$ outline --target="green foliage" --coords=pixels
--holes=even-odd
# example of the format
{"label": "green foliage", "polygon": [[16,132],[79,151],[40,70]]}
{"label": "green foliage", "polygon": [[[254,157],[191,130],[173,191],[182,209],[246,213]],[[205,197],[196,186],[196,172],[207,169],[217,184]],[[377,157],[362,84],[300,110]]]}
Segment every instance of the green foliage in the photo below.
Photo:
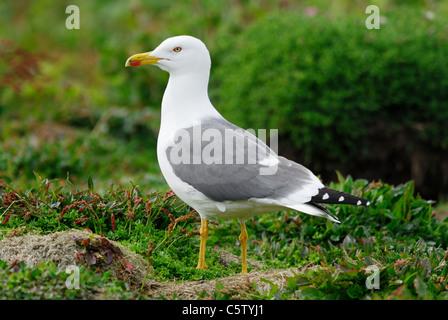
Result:
{"label": "green foliage", "polygon": [[68,275],[64,270],[60,270],[53,262],[43,262],[35,267],[27,266],[22,261],[11,266],[0,260],[0,300],[62,300],[85,299],[92,299],[97,295],[107,299],[119,299],[123,300],[132,299],[144,299],[145,297],[140,295],[136,292],[129,291],[121,282],[109,278],[109,273],[99,274],[92,270],[88,270],[81,266],[79,272],[79,285],[82,289],[71,288],[67,288],[66,283]]}
{"label": "green foliage", "polygon": [[0,178],[9,182],[13,180],[15,185],[26,188],[35,177],[35,172],[44,177],[51,179],[63,179],[68,175],[72,181],[80,184],[87,180],[88,176],[95,172],[95,178],[100,189],[105,188],[112,183],[119,185],[126,185],[132,180],[138,179],[140,184],[148,188],[166,188],[166,184],[160,176],[157,162],[155,145],[156,133],[146,126],[154,116],[148,108],[141,111],[127,111],[123,109],[112,109],[104,113],[91,131],[83,127],[86,123],[76,124],[74,119],[70,124],[58,123],[49,121],[39,124],[33,121],[17,123],[11,123],[7,126],[0,127],[1,152],[0,157]]}
{"label": "green foliage", "polygon": [[[397,186],[339,177],[340,181],[329,186],[335,189],[352,193],[370,200],[372,204],[369,208],[353,206],[329,206],[342,223],[336,224],[317,217],[290,212],[284,212],[256,217],[248,221],[248,257],[263,263],[265,269],[295,267],[302,271],[287,279],[287,286],[281,288],[267,282],[266,288],[256,287],[252,282],[238,288],[217,286],[213,299],[228,299],[240,297],[250,299],[314,299],[318,298],[339,299],[445,299],[447,294],[446,248],[448,243],[448,220],[441,222],[436,219],[430,202],[415,194],[413,182]],[[46,180],[24,192],[2,183],[0,189],[0,236],[19,236],[31,231],[44,234],[74,228],[88,228],[126,246],[150,260],[155,271],[150,277],[161,280],[173,279],[186,280],[214,279],[240,272],[240,265],[234,264],[225,268],[219,261],[219,249],[240,255],[240,248],[237,241],[240,227],[237,221],[219,221],[219,225],[211,225],[207,246],[207,270],[197,270],[199,217],[169,192],[163,195],[158,193],[142,194],[137,185],[130,189],[116,189],[112,187],[104,193],[97,193],[92,179],[88,183],[90,189],[78,190],[71,184],[59,187]],[[106,264],[117,251],[105,240],[74,239],[85,247],[84,259],[91,262],[93,254]],[[380,289],[368,289],[365,284],[372,266],[377,266],[380,277]],[[211,298],[201,292],[197,298]]]}
{"label": "green foliage", "polygon": [[[329,209],[340,219],[341,223],[323,223],[321,218],[317,218],[309,215],[280,212],[275,215],[265,215],[256,217],[248,229],[250,233],[249,237],[256,240],[253,246],[249,246],[255,254],[267,260],[273,259],[284,260],[289,264],[298,263],[305,252],[313,252],[313,246],[327,247],[331,249],[336,246],[357,243],[365,246],[365,250],[371,250],[375,239],[382,242],[395,241],[404,241],[415,242],[423,239],[427,244],[445,247],[448,245],[448,226],[446,222],[440,223],[434,214],[431,201],[424,200],[418,195],[414,195],[414,186],[412,182],[397,187],[381,183],[369,183],[364,180],[354,180],[350,177],[344,178],[340,176],[340,182],[330,184],[330,188],[351,193],[369,199],[373,204],[369,207],[328,205]],[[222,242],[223,237],[231,238],[237,236],[239,229],[236,222],[228,222],[229,227],[220,229],[213,234],[211,241]],[[318,255],[313,258],[320,260],[322,256]],[[324,255],[331,256],[331,250]]]}
{"label": "green foliage", "polygon": [[[262,297],[270,299],[420,299],[424,300],[433,299],[448,299],[448,293],[446,285],[447,281],[446,252],[439,247],[435,248],[421,241],[408,246],[402,245],[400,250],[391,249],[386,246],[380,246],[374,251],[367,254],[355,246],[343,249],[338,260],[331,265],[323,264],[318,268],[311,266],[302,269],[301,273],[286,278],[287,286],[281,289],[268,281],[269,287],[261,291]],[[375,288],[374,279],[376,275],[377,283]]]}
{"label": "green foliage", "polygon": [[[280,137],[280,153],[294,149],[298,158],[311,165],[316,172],[333,172],[335,168],[346,168],[345,172],[371,178],[390,176],[411,178],[409,169],[391,169],[390,162],[401,163],[407,168],[412,164],[420,166],[417,173],[414,169],[412,178],[418,180],[419,188],[425,189],[429,181],[437,186],[432,191],[435,196],[447,188],[446,183],[436,172],[442,170],[448,150],[448,110],[446,106],[448,91],[441,89],[448,86],[448,42],[446,17],[438,12],[435,18],[428,18],[422,9],[402,7],[381,12],[385,20],[378,31],[365,28],[365,18],[353,15],[333,17],[326,14],[307,16],[297,12],[270,16],[253,24],[238,36],[227,40],[220,51],[226,52],[215,72],[217,90],[213,91],[221,111],[233,122],[247,128],[278,128]],[[376,172],[370,171],[374,163]]]}
{"label": "green foliage", "polygon": [[[446,250],[448,243],[448,220],[441,222],[437,220],[434,214],[431,201],[426,201],[414,193],[414,184],[410,182],[403,185],[395,186],[346,178],[339,175],[340,181],[329,186],[335,189],[352,193],[370,200],[372,204],[369,208],[350,206],[329,206],[331,211],[337,215],[342,224],[324,223],[322,219],[308,215],[282,212],[255,218],[248,228],[249,234],[248,254],[250,258],[259,260],[266,264],[266,268],[299,267],[301,272],[287,279],[287,286],[281,289],[267,280],[267,288],[258,288],[262,299],[448,299],[447,283]],[[210,241],[216,245],[221,245],[236,238],[239,230],[237,222],[232,221],[212,233]],[[369,289],[365,286],[373,265],[379,269],[380,289]],[[228,248],[238,255],[239,250],[232,246]]]}
{"label": "green foliage", "polygon": [[[68,180],[65,185],[57,186],[57,181],[43,180],[33,188],[23,191],[6,184],[0,180],[0,231],[5,228],[5,233],[0,233],[0,239],[6,234],[23,234],[31,230],[44,234],[76,228],[86,228],[113,240],[118,241],[132,250],[147,257],[145,253],[153,243],[154,247],[150,257],[159,279],[212,279],[224,274],[229,275],[238,270],[239,266],[224,268],[218,263],[218,253],[212,251],[210,246],[207,251],[209,270],[196,270],[198,237],[194,236],[198,233],[199,216],[183,203],[179,201],[172,192],[143,194],[137,185],[130,189],[116,189],[112,186],[103,194],[94,191],[94,184],[90,182],[91,189],[78,190]],[[100,251],[104,256],[102,260],[107,261],[107,254],[113,254],[109,246],[100,243],[95,245],[86,240],[84,246],[90,245],[84,254],[84,260],[91,262],[91,255]],[[187,256],[184,252],[191,252]]]}

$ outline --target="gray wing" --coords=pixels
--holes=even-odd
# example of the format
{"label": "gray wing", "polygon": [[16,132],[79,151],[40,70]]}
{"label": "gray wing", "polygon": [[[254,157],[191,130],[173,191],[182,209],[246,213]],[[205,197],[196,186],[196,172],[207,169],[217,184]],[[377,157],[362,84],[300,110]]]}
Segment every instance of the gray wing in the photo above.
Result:
{"label": "gray wing", "polygon": [[[264,198],[277,199],[288,198],[303,191],[304,198],[299,202],[307,202],[323,186],[317,178],[306,168],[296,163],[276,155],[274,151],[251,133],[238,127],[223,119],[208,119],[190,128],[182,129],[175,133],[175,143],[166,149],[167,158],[175,173],[179,178],[215,201],[238,200],[244,200],[252,198]],[[277,162],[273,167],[272,161]]]}

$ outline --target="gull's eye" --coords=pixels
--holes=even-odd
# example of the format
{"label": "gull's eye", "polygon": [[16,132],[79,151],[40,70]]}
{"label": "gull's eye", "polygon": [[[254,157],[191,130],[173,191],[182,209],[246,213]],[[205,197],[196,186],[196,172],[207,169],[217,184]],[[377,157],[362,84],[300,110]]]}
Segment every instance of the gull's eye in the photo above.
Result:
{"label": "gull's eye", "polygon": [[180,47],[176,47],[172,50],[177,53],[181,51],[183,49]]}

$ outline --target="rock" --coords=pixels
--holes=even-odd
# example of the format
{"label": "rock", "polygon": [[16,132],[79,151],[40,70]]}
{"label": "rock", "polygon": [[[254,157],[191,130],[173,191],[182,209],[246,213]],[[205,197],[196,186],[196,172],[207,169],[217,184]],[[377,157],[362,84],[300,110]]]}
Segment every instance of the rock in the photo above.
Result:
{"label": "rock", "polygon": [[[0,259],[8,263],[12,263],[17,260],[25,262],[28,265],[37,265],[44,261],[52,261],[59,269],[64,270],[69,266],[76,266],[82,263],[77,259],[77,255],[82,254],[85,250],[75,239],[88,239],[91,233],[79,230],[73,229],[68,231],[62,231],[47,235],[29,235],[18,237],[13,237],[5,238],[0,241]],[[122,259],[114,258],[110,264],[102,263],[93,265],[102,272],[111,271],[111,276],[128,283],[135,288],[140,288],[144,278],[148,266],[148,262],[138,254],[133,252],[124,246],[109,240],[114,246],[119,248],[123,254],[122,258],[132,266],[132,272],[126,269],[126,265]],[[95,239],[102,238],[98,235],[92,235]],[[147,281],[147,286],[151,286],[151,281]]]}

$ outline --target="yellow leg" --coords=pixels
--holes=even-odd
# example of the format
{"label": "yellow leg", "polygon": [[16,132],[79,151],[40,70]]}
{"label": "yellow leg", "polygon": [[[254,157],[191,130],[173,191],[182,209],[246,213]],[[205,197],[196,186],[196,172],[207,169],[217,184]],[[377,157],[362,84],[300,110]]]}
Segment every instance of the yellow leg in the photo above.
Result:
{"label": "yellow leg", "polygon": [[207,269],[207,267],[205,263],[205,255],[206,243],[208,232],[208,221],[205,219],[201,219],[200,235],[201,239],[200,244],[199,259],[198,264],[196,268],[202,270]]}
{"label": "yellow leg", "polygon": [[244,274],[247,273],[247,244],[248,236],[246,228],[244,221],[243,223],[240,223],[241,227],[241,233],[239,237],[238,238],[240,242],[241,246],[242,256],[242,272],[240,272]]}

